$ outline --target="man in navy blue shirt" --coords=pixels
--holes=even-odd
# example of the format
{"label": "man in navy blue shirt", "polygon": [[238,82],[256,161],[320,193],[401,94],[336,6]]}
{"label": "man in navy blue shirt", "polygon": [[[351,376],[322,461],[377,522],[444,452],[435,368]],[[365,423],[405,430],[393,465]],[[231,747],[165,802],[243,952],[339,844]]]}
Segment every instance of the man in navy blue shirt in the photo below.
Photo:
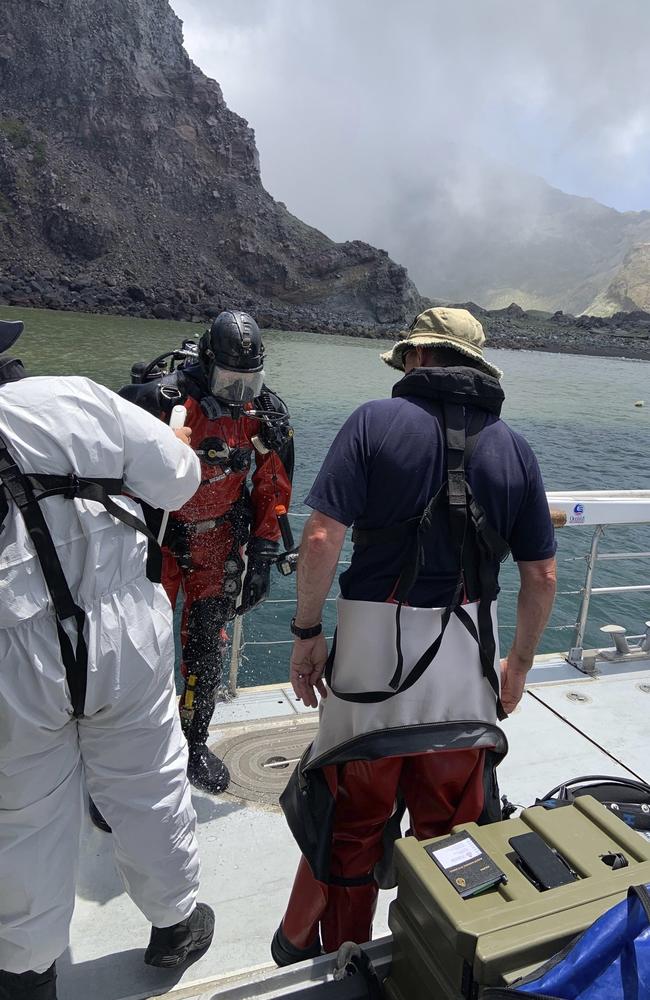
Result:
{"label": "man in navy blue shirt", "polygon": [[[555,539],[538,463],[528,443],[499,418],[503,397],[499,371],[483,357],[483,327],[466,310],[438,308],[425,311],[383,360],[406,375],[394,388],[392,398],[365,403],[350,416],[335,439],[306,501],[314,509],[304,533],[299,558],[291,679],[297,697],[313,708],[321,694],[321,722],[317,739],[299,768],[301,779],[323,787],[320,842],[312,846],[302,824],[286,794],[282,805],[303,853],[288,909],[271,947],[276,963],[285,964],[337,948],[345,940],[369,940],[377,891],[372,870],[382,857],[382,836],[399,794],[404,797],[416,837],[442,835],[457,823],[476,820],[485,809],[484,781],[489,753],[498,763],[506,744],[496,721],[516,708],[555,594]],[[499,562],[509,547],[521,577],[515,636],[508,655],[499,666],[495,614]],[[351,566],[340,577],[337,640],[324,681],[329,652],[321,627],[322,607],[333,580],[347,528],[354,524]]]}

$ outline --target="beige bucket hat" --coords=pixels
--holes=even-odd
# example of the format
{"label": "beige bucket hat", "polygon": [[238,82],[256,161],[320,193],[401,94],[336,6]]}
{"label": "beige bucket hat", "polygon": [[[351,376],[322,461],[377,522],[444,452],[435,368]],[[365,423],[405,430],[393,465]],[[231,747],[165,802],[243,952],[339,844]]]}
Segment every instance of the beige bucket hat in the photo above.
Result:
{"label": "beige bucket hat", "polygon": [[391,351],[382,354],[381,359],[391,367],[403,371],[406,353],[416,347],[448,347],[478,362],[482,370],[488,374],[499,379],[504,374],[501,370],[487,361],[483,355],[485,336],[482,325],[468,310],[456,308],[436,307],[424,311],[417,316],[409,331],[404,332],[401,340],[395,343]]}

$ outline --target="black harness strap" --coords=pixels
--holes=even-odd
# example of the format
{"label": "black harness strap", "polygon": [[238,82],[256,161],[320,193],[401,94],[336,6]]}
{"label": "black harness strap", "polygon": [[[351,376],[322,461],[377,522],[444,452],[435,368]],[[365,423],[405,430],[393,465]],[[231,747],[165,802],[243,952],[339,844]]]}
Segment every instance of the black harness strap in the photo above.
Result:
{"label": "black harness strap", "polygon": [[417,525],[414,548],[400,577],[394,596],[398,603],[396,615],[396,643],[397,665],[389,686],[396,694],[400,689],[403,670],[403,656],[401,638],[401,613],[402,607],[418,577],[424,562],[424,539],[433,528],[433,514],[445,492],[447,496],[451,536],[459,552],[459,563],[461,574],[448,615],[443,615],[440,635],[428,652],[435,648],[430,660],[421,669],[422,674],[437,653],[452,612],[460,599],[462,587],[462,574],[463,556],[467,527],[467,513],[464,466],[466,441],[464,407],[453,403],[443,403],[445,428],[447,463],[447,481],[427,505]]}
{"label": "black harness strap", "polygon": [[[461,555],[461,567],[467,529],[467,513],[465,467],[465,455],[466,441],[464,408],[457,404],[443,403],[443,411],[445,424],[447,461],[447,494],[451,534],[454,542]],[[429,520],[419,529],[424,533],[428,533],[432,526]]]}
{"label": "black harness strap", "polygon": [[[474,498],[466,481],[466,470],[485,422],[485,415],[479,410],[473,415],[466,433],[464,406],[444,401],[443,408],[447,456],[447,479],[427,505],[422,515],[383,529],[353,531],[353,542],[361,546],[401,541],[411,537],[402,571],[393,595],[397,602],[396,619],[397,666],[389,685],[390,690],[348,693],[338,691],[332,684],[332,679],[336,648],[336,633],[324,675],[332,693],[345,701],[363,704],[381,703],[411,688],[420,678],[438,653],[452,614],[456,616],[478,645],[482,672],[490,684],[497,700],[497,716],[501,719],[505,718],[499,695],[499,680],[494,664],[496,644],[490,606],[497,597],[498,583],[492,560],[502,560],[509,552],[508,545],[489,524],[483,510]],[[450,532],[458,552],[459,575],[451,602],[443,611],[439,635],[412,668],[406,680],[402,681],[403,659],[401,644],[401,610],[418,576],[424,560],[424,538],[433,527],[433,514],[443,499],[448,501]],[[462,604],[468,560],[465,549],[468,538],[473,538],[472,562],[477,562],[476,573],[479,591],[478,630]]]}
{"label": "black harness strap", "polygon": [[41,490],[35,497],[37,502],[53,496],[60,495],[68,499],[78,499],[100,503],[114,518],[146,536],[149,541],[157,543],[157,539],[144,522],[116,503],[111,498],[111,494],[117,496],[123,493],[124,485],[122,479],[109,479],[78,477],[74,474],[66,475],[25,474],[25,478],[31,483],[32,487]]}
{"label": "black harness strap", "polygon": [[[86,614],[74,601],[52,537],[43,513],[39,505],[41,500],[58,495],[71,499],[77,498],[101,503],[110,514],[126,525],[145,534],[150,540],[157,541],[145,524],[111,500],[109,493],[122,494],[123,484],[121,479],[94,479],[52,475],[24,474],[11,456],[4,438],[0,434],[0,482],[3,488],[0,498],[0,516],[8,512],[7,494],[12,499],[20,511],[35,549],[55,611],[58,639],[75,717],[82,717],[84,710],[87,681],[88,651],[84,633]],[[76,650],[73,645],[64,623],[73,620],[76,628]]]}
{"label": "black harness strap", "polygon": [[[23,475],[7,450],[6,444],[0,435],[0,478],[5,488],[21,512],[41,566],[54,606],[59,643],[75,717],[83,715],[86,690],[88,651],[84,635],[85,613],[74,601],[48,527],[29,480]],[[77,632],[76,651],[63,624],[70,619],[74,619]]]}

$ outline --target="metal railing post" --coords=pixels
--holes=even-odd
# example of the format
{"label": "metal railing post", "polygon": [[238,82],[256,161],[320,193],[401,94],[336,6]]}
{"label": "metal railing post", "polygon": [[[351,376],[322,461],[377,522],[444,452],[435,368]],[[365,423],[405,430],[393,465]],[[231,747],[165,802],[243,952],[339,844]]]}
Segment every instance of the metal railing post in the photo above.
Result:
{"label": "metal railing post", "polygon": [[646,652],[650,652],[650,621],[645,621],[645,634],[641,644],[641,648]]}
{"label": "metal railing post", "polygon": [[598,548],[600,540],[605,534],[605,527],[599,524],[594,532],[589,553],[587,557],[587,565],[584,585],[582,591],[582,599],[573,637],[572,648],[569,659],[572,663],[574,658],[581,658],[584,639],[588,618],[590,601],[593,584],[593,578],[598,555]]}
{"label": "metal railing post", "polygon": [[232,634],[229,678],[228,691],[231,697],[235,697],[237,693],[238,679],[238,673],[241,656],[241,646],[243,634],[243,616],[237,615],[234,621]]}

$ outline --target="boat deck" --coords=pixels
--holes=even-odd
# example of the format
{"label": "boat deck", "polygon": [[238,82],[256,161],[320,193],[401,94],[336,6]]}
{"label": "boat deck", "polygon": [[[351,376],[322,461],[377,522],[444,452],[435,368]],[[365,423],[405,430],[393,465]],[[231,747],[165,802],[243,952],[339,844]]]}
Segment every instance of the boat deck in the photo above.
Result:
{"label": "boat deck", "polygon": [[[181,974],[146,968],[142,960],[149,933],[148,923],[126,896],[113,862],[111,837],[94,829],[87,820],[84,830],[76,906],[70,948],[58,963],[60,1000],[130,1000],[167,996],[175,1000],[206,1000],[233,986],[242,973],[257,970],[261,979],[270,963],[269,943],[282,915],[299,855],[276,803],[293,761],[310,739],[317,714],[296,703],[290,688],[273,687],[243,689],[232,702],[218,705],[211,737],[233,770],[232,791],[217,798],[194,792],[202,863],[201,899],[214,906],[217,924],[214,944],[208,952]],[[500,789],[514,803],[528,805],[560,782],[582,774],[612,774],[650,780],[650,754],[648,750],[648,719],[650,712],[650,656],[621,663],[598,660],[596,677],[586,676],[559,656],[538,657],[522,704],[504,725],[511,751],[499,770]],[[374,935],[385,935],[391,893],[381,893]],[[259,995],[250,987],[241,987],[236,996]]]}

